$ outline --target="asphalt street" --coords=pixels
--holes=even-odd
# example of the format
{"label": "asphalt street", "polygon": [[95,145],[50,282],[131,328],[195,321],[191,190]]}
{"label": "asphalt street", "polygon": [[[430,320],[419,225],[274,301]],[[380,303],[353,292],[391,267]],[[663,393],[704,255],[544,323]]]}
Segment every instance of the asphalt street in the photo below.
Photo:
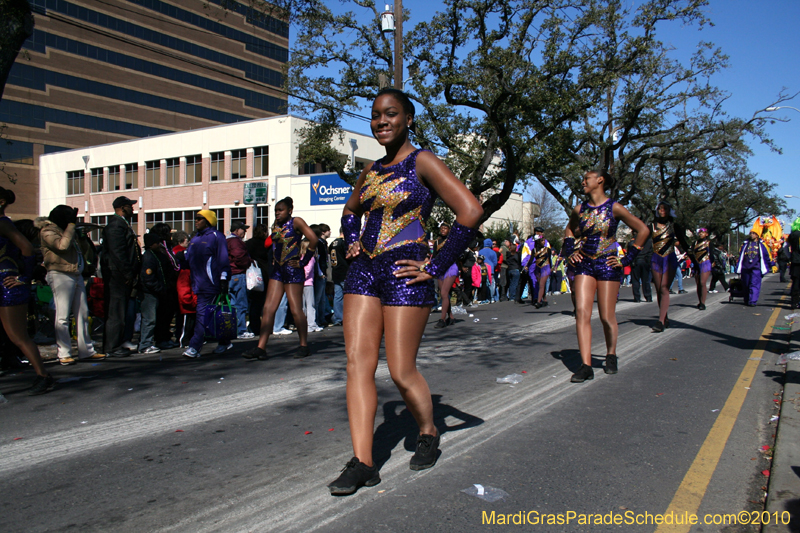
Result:
{"label": "asphalt street", "polygon": [[[518,513],[530,520],[548,514],[645,516],[664,513],[673,502],[696,501],[698,515],[762,510],[768,458],[759,447],[772,446],[784,368],[774,365],[782,346],[769,327],[786,301],[787,286],[771,274],[765,278],[759,307],[749,308],[721,293],[709,295],[706,311],[698,311],[692,280],[684,280],[689,294],[672,296],[671,328],[660,334],[649,329],[658,317],[656,303],[632,303],[630,288],[623,288],[617,310],[620,326],[618,375],[605,375],[601,369],[605,350],[599,319],[594,315],[594,380],[572,385],[568,378],[580,364],[569,295],[550,296],[551,306],[540,310],[508,302],[477,307],[448,329],[433,329],[438,314],[432,315],[420,350],[419,365],[432,390],[442,453],[435,468],[415,473],[407,468],[415,440],[415,425],[382,361],[377,374],[379,397],[375,450],[383,482],[349,497],[332,497],[325,488],[352,455],[345,402],[345,357],[341,327],[310,334],[311,358],[292,360],[297,336],[270,338],[270,361],[247,361],[239,356],[254,341],[239,341],[223,356],[204,355],[198,360],[183,359],[178,350],[50,369],[61,382],[56,390],[39,398],[26,396],[32,373],[0,377],[0,390],[10,402],[0,406],[0,531],[456,531],[521,529],[512,523]],[[524,525],[526,531],[656,531],[655,524],[577,524],[577,517],[568,524]],[[505,498],[491,503],[461,491],[477,484],[506,491]],[[697,525],[684,531],[760,531],[758,526]],[[716,448],[718,460],[697,471],[696,457]],[[524,376],[519,385],[498,384],[495,379],[517,372]],[[716,429],[725,416],[733,429],[722,438]],[[764,330],[770,339],[754,357]],[[729,399],[746,391],[738,409]],[[757,364],[751,380],[744,374]]]}

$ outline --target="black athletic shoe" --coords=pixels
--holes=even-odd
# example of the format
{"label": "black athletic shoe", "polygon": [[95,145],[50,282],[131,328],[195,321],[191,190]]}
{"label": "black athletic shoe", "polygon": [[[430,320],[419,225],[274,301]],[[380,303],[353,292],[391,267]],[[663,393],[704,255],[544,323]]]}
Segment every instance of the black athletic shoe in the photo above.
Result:
{"label": "black athletic shoe", "polygon": [[668,316],[668,314],[665,318],[664,324],[664,328],[667,329],[671,328],[670,327],[670,322]]}
{"label": "black athletic shoe", "polygon": [[433,327],[438,329],[446,327],[448,325],[446,321],[443,319],[439,319],[435,325],[435,326]]}
{"label": "black athletic shoe", "polygon": [[571,383],[582,383],[587,380],[593,380],[594,376],[593,370],[591,366],[584,364],[582,364],[580,368],[571,378]]}
{"label": "black athletic shoe", "polygon": [[308,346],[299,346],[293,357],[296,359],[301,359],[309,356],[310,354],[310,350]]}
{"label": "black athletic shoe", "polygon": [[665,328],[664,324],[660,321],[658,321],[653,327],[652,325],[652,330],[655,332],[662,332],[666,329]]}
{"label": "black athletic shoe", "polygon": [[261,349],[256,346],[244,352],[242,355],[245,359],[252,360],[256,359],[261,360],[268,360],[268,355],[265,350]]}
{"label": "black athletic shoe", "polygon": [[540,304],[540,308],[546,307],[548,306],[548,302],[547,300],[543,300]]}
{"label": "black athletic shoe", "polygon": [[604,370],[605,374],[617,374],[618,372],[617,356],[614,354],[607,354],[606,359]]}
{"label": "black athletic shoe", "polygon": [[374,464],[371,468],[359,461],[357,457],[353,457],[346,465],[339,477],[328,485],[331,495],[349,495],[354,493],[362,486],[372,487],[380,483],[381,481],[377,467]]}
{"label": "black athletic shoe", "polygon": [[416,446],[416,450],[410,461],[410,469],[415,471],[427,469],[435,465],[437,458],[437,453],[440,440],[439,434],[435,436],[431,435],[423,434],[418,436]]}
{"label": "black athletic shoe", "polygon": [[701,303],[698,304],[698,309],[701,310],[706,310],[706,308],[705,304]]}
{"label": "black athletic shoe", "polygon": [[689,292],[685,290],[680,290],[679,289],[678,294],[686,294]]}
{"label": "black athletic shoe", "polygon": [[542,305],[541,302],[534,302],[532,305],[537,309],[538,309],[543,306]]}
{"label": "black athletic shoe", "polygon": [[37,375],[28,394],[32,396],[44,394],[50,391],[54,388],[55,384],[55,379],[49,375],[45,377]]}

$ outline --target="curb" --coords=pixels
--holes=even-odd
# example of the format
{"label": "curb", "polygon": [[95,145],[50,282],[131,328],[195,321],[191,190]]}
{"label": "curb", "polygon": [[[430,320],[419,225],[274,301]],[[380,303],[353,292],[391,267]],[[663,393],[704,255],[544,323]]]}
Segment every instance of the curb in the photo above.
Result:
{"label": "curb", "polygon": [[[784,388],[770,477],[766,506],[765,510],[777,519],[762,527],[762,533],[800,532],[800,444],[800,393],[800,361],[789,361],[786,367]],[[781,523],[781,515],[788,511],[791,516],[789,524]]]}

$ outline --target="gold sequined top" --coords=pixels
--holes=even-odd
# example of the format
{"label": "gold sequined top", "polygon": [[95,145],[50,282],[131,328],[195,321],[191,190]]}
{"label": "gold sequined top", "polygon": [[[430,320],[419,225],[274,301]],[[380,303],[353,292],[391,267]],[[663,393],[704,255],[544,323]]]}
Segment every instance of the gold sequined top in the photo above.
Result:
{"label": "gold sequined top", "polygon": [[672,222],[667,222],[665,223],[654,223],[651,229],[651,234],[653,242],[653,251],[660,256],[665,257],[673,253],[676,240],[676,236],[674,226]]}
{"label": "gold sequined top", "polygon": [[710,260],[709,254],[710,242],[707,238],[706,240],[699,241],[694,244],[692,251],[698,264],[708,260]]}

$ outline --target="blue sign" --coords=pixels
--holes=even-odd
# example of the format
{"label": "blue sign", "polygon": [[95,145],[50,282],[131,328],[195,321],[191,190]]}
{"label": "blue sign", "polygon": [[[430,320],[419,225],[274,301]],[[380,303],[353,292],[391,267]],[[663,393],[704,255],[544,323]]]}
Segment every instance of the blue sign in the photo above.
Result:
{"label": "blue sign", "polygon": [[310,183],[310,205],[324,205],[345,204],[353,191],[353,187],[349,185],[336,174],[325,174],[323,175],[311,176]]}

